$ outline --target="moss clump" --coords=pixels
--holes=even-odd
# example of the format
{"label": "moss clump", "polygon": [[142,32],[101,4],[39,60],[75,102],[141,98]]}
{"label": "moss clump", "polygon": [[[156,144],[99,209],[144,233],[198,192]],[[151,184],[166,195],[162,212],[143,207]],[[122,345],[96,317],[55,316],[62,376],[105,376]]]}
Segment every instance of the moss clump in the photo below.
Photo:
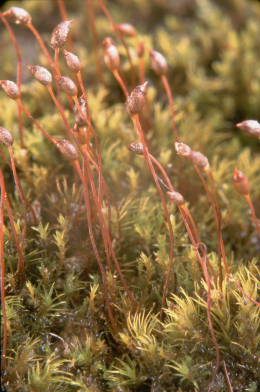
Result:
{"label": "moss clump", "polygon": [[[94,2],[95,19],[91,20],[91,1],[8,1],[6,9],[14,5],[27,9],[45,41],[50,42],[51,31],[61,20],[58,4],[64,4],[70,18],[74,19],[72,35],[65,48],[79,55],[94,130],[99,140],[102,159],[102,172],[98,154],[98,144],[88,122],[74,135],[81,147],[82,178],[74,163],[66,159],[50,140],[67,137],[64,119],[52,101],[47,88],[32,78],[25,65],[38,64],[50,68],[47,60],[27,26],[11,25],[20,45],[24,62],[22,90],[23,103],[50,136],[49,141],[40,131],[37,124],[24,115],[24,147],[19,144],[19,125],[16,102],[0,92],[0,125],[12,131],[15,140],[13,147],[17,171],[25,194],[36,216],[21,199],[13,179],[8,148],[2,147],[0,159],[10,206],[1,197],[1,210],[4,216],[4,248],[7,325],[3,316],[2,330],[7,338],[7,356],[3,363],[3,384],[8,392],[33,391],[95,392],[166,391],[173,392],[212,391],[257,392],[260,387],[260,276],[259,239],[256,224],[246,199],[237,193],[231,179],[235,166],[245,172],[251,185],[251,197],[257,216],[260,216],[260,170],[259,141],[236,128],[235,123],[250,118],[259,119],[260,84],[258,64],[260,60],[260,8],[257,2],[244,0],[234,1],[211,0],[165,2],[144,0],[138,1],[118,0],[107,4],[116,23],[133,23],[139,35],[124,38],[132,57],[133,73],[124,46],[102,10],[102,1]],[[112,37],[121,56],[120,73],[130,90],[141,83],[139,77],[144,71],[149,84],[141,119],[150,151],[166,170],[175,187],[183,195],[201,236],[193,245],[180,209],[168,199],[166,203],[174,236],[174,264],[171,272],[171,239],[161,199],[148,169],[147,156],[135,155],[126,147],[137,139],[120,85],[110,70],[103,65],[102,42],[107,35]],[[190,161],[175,154],[171,111],[161,79],[151,68],[150,50],[159,50],[167,60],[169,70],[167,76],[174,94],[174,117],[181,141],[208,156],[216,190],[205,173],[200,174],[212,192],[208,196]],[[15,80],[17,59],[7,31],[2,23],[1,79]],[[219,245],[214,212],[214,195],[221,209],[223,238],[227,257],[228,270],[219,262]],[[56,96],[65,109],[63,114],[72,129],[75,123],[75,114],[67,98],[53,84]],[[60,55],[60,73],[77,80]],[[167,298],[163,299],[166,278],[170,270]],[[89,230],[90,221],[97,247],[95,251]],[[144,43],[144,57],[137,56],[140,43]],[[163,195],[169,190],[165,180],[161,184]],[[97,48],[95,42],[91,22],[96,26]],[[97,251],[104,266],[103,274],[97,259]],[[89,153],[82,153],[87,144]],[[1,181],[1,195],[5,191]]]}

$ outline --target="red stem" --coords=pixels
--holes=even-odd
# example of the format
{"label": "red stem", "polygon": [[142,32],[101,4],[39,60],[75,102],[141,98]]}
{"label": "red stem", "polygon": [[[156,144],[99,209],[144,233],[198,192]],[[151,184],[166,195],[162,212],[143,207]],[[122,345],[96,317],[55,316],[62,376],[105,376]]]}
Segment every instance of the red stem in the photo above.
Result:
{"label": "red stem", "polygon": [[38,31],[32,23],[30,22],[31,23],[27,23],[26,27],[27,26],[31,31],[37,40],[43,52],[47,58],[50,66],[52,68],[54,68],[54,63],[49,51],[42,38]]}
{"label": "red stem", "polygon": [[168,98],[171,112],[172,114],[172,119],[173,129],[174,133],[175,141],[179,142],[179,137],[175,119],[175,106],[173,94],[167,77],[166,75],[162,75],[161,78],[162,82]]}
{"label": "red stem", "polygon": [[260,226],[259,221],[256,215],[255,210],[250,194],[246,194],[248,195],[245,195],[245,197],[248,203],[252,214],[252,218],[256,226],[256,229],[258,233],[259,239],[260,237]]}
{"label": "red stem", "polygon": [[144,83],[146,79],[145,66],[145,59],[144,55],[140,57],[139,62],[139,75],[141,84],[143,84]]}
{"label": "red stem", "polygon": [[120,85],[123,92],[126,98],[129,96],[128,90],[126,84],[123,79],[118,70],[114,70],[112,71],[114,76]]}
{"label": "red stem", "polygon": [[132,85],[135,85],[136,84],[135,79],[135,71],[133,62],[132,57],[129,50],[128,46],[125,41],[122,34],[120,32],[117,28],[117,26],[110,12],[109,12],[104,0],[99,0],[99,3],[101,8],[109,20],[115,33],[118,37],[125,49],[127,56],[131,69],[131,79]]}
{"label": "red stem", "polygon": [[[200,236],[194,220],[189,210],[186,205],[182,205],[178,207],[183,219],[185,226],[187,230],[192,243],[196,248],[196,244],[200,243]],[[158,160],[149,153],[149,155],[152,160],[159,169],[170,190],[170,191],[174,191],[174,188],[167,173]],[[202,266],[201,258],[199,257],[199,253],[197,253],[198,260],[201,266]],[[209,262],[209,264],[212,272],[214,275],[214,271],[213,268]]]}
{"label": "red stem", "polygon": [[105,268],[104,267],[98,249],[94,235],[92,220],[91,215],[91,208],[89,192],[87,183],[85,177],[82,172],[79,162],[75,160],[74,167],[78,174],[82,182],[83,186],[84,199],[85,203],[88,226],[90,239],[94,253],[98,263],[104,287],[104,296],[106,309],[112,326],[113,330],[116,330],[116,323],[111,306],[109,299],[109,294],[108,285]]}
{"label": "red stem", "polygon": [[64,107],[56,97],[54,93],[53,89],[51,85],[48,85],[47,88],[50,95],[53,101],[58,109],[60,113],[64,123],[67,131],[67,134],[71,140],[72,137],[72,131],[69,123],[66,116]]}
{"label": "red stem", "polygon": [[223,359],[223,366],[226,379],[228,387],[229,392],[233,392],[233,388],[229,377],[225,361]]}
{"label": "red stem", "polygon": [[[99,186],[98,193],[98,197],[100,204],[100,209],[102,205],[103,195],[103,188],[106,187],[105,191],[106,195],[108,195],[107,190],[108,188],[104,180],[102,166],[103,166],[102,161],[101,149],[98,137],[95,130],[94,129],[91,120],[91,114],[90,109],[88,103],[88,98],[86,89],[84,85],[83,78],[81,72],[79,71],[76,75],[82,93],[86,103],[87,111],[87,116],[86,120],[88,125],[88,131],[92,133],[94,136],[97,153],[96,151],[98,162],[96,166],[98,173],[98,182]],[[107,200],[109,212],[109,227],[111,224],[111,208],[109,200],[109,197],[107,197]]]}
{"label": "red stem", "polygon": [[216,223],[218,234],[219,247],[220,249],[219,251],[222,256],[223,261],[224,263],[225,273],[228,274],[229,272],[229,268],[228,264],[227,259],[224,243],[222,231],[222,216],[220,206],[218,200],[217,191],[215,181],[211,170],[205,171],[210,183],[210,184],[212,188],[212,202],[215,209],[215,215]]}
{"label": "red stem", "polygon": [[[111,255],[109,249],[109,240],[104,230],[104,225],[105,225],[102,212],[102,200],[99,200],[96,194],[96,191],[93,177],[89,166],[90,160],[91,158],[85,148],[83,151],[84,156],[86,160],[85,168],[86,170],[85,172],[88,180],[90,184],[95,205],[97,210],[100,223],[100,226],[104,244],[105,248],[105,252],[107,260],[108,265],[111,272],[113,271],[111,259]],[[101,217],[102,214],[102,219]]]}
{"label": "red stem", "polygon": [[[58,5],[61,16],[63,21],[65,21],[69,20],[67,11],[64,0],[57,0]],[[73,42],[71,38],[71,36],[69,36],[67,42],[68,45],[70,49],[70,51],[74,51],[74,47]]]}
{"label": "red stem", "polygon": [[[21,52],[20,47],[17,40],[12,28],[7,20],[2,13],[0,13],[0,17],[6,28],[9,34],[11,40],[15,49],[17,60],[17,82],[19,93],[19,95],[21,95],[22,75],[23,65]],[[24,148],[24,125],[21,110],[20,112],[20,107],[18,104],[18,114],[19,128],[19,132],[20,142],[21,148]]]}
{"label": "red stem", "polygon": [[32,115],[19,98],[18,97],[18,102],[21,107],[21,109],[25,114],[37,127],[52,143],[56,144],[55,141],[55,140],[41,125]]}
{"label": "red stem", "polygon": [[14,157],[14,153],[11,145],[9,148],[8,146],[9,156],[10,154],[11,166],[15,184],[18,192],[19,196],[24,203],[27,209],[28,208],[31,212],[35,223],[36,225],[37,219],[35,213],[31,205],[31,204],[25,195],[20,181],[17,173],[15,161]]}
{"label": "red stem", "polygon": [[4,248],[4,207],[6,199],[6,193],[3,173],[0,168],[0,184],[1,190],[0,213],[0,254],[1,276],[1,302],[2,306],[3,324],[3,334],[2,351],[2,355],[1,366],[2,374],[4,374],[6,368],[7,362],[6,356],[7,352],[8,340],[8,323],[6,306],[5,285],[5,271]]}
{"label": "red stem", "polygon": [[[187,207],[183,206],[182,206],[178,208],[180,209],[181,207],[185,215],[185,219],[188,219],[189,226],[191,229],[192,234],[195,239],[195,242],[200,242],[200,237],[194,221]],[[151,154],[150,155],[150,156],[152,160],[159,169],[161,172],[171,192],[175,190],[169,177],[167,173],[158,160]]]}
{"label": "red stem", "polygon": [[[211,192],[206,181],[203,176],[203,175],[200,170],[196,165],[193,165],[194,168],[199,178],[202,183],[207,195],[208,199],[209,202],[212,208],[216,225],[218,241],[218,262],[219,276],[220,286],[222,286],[223,279],[223,275],[221,259],[223,259],[226,274],[227,273],[229,273],[229,269],[227,263],[227,259],[224,244],[222,232],[222,219],[220,210],[215,192],[215,188],[214,186],[213,192]],[[211,180],[211,185],[213,180],[213,178],[212,177]]]}
{"label": "red stem", "polygon": [[61,77],[60,64],[59,66],[60,50],[59,48],[56,48],[54,52],[54,63],[55,73],[56,78],[59,77],[57,78]]}
{"label": "red stem", "polygon": [[212,302],[211,291],[211,282],[209,273],[207,267],[207,251],[205,246],[203,243],[204,253],[202,260],[204,262],[202,263],[204,276],[207,286],[207,313],[208,323],[212,341],[215,347],[216,355],[216,364],[215,369],[213,373],[212,380],[208,388],[208,391],[211,391],[211,386],[218,372],[220,361],[220,349],[217,340],[215,331],[213,325],[211,313],[211,306]]}
{"label": "red stem", "polygon": [[[110,253],[114,262],[121,281],[123,285],[123,286],[132,302],[132,305],[135,305],[136,303],[132,293],[129,288],[125,278],[122,272],[119,261],[118,261],[114,251],[112,243],[108,229],[102,212],[102,209],[99,208],[99,204],[97,196],[97,193],[94,181],[88,160],[88,154],[85,155],[85,156],[87,160],[86,163],[86,169],[90,183],[95,204],[96,204],[98,214],[100,223],[100,226],[103,238],[106,251],[109,260],[109,255]],[[106,248],[107,245],[108,248]]]}
{"label": "red stem", "polygon": [[67,21],[68,20],[68,16],[66,8],[64,2],[64,0],[57,0],[58,5],[61,16],[63,21]]}
{"label": "red stem", "polygon": [[99,39],[96,27],[96,21],[95,10],[93,2],[93,0],[86,0],[87,8],[89,12],[88,12],[90,24],[91,31],[93,39],[94,46],[95,58],[97,74],[103,83],[104,79],[102,63],[100,55],[99,46]]}
{"label": "red stem", "polygon": [[150,155],[141,124],[140,119],[138,113],[132,116],[133,122],[138,135],[144,147],[144,156],[157,188],[158,192],[160,196],[169,233],[170,241],[169,261],[164,284],[162,301],[161,308],[160,316],[162,317],[163,307],[166,301],[173,269],[174,261],[174,235],[169,212],[166,201],[165,196],[162,190],[156,173]]}
{"label": "red stem", "polygon": [[23,243],[20,242],[19,239],[16,229],[13,215],[11,206],[7,193],[6,194],[6,202],[8,214],[11,225],[12,230],[14,237],[18,253],[18,256],[19,260],[17,270],[17,274],[23,274],[24,272],[25,265],[24,258],[24,248]]}

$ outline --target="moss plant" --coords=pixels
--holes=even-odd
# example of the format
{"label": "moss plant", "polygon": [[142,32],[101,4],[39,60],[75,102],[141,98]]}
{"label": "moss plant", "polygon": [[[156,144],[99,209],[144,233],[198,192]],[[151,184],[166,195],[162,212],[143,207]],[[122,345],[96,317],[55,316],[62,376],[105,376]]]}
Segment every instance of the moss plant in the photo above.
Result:
{"label": "moss plant", "polygon": [[8,392],[147,392],[256,392],[260,390],[260,168],[259,122],[260,82],[259,75],[260,47],[259,2],[246,0],[133,1],[123,0],[40,0],[7,1],[0,11],[1,64],[0,79],[0,216],[2,389]]}

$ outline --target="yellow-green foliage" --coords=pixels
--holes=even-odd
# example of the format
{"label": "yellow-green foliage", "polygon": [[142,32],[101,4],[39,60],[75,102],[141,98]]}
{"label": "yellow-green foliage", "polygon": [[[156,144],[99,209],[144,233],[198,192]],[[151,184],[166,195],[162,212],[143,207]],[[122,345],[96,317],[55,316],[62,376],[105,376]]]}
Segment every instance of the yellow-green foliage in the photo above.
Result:
{"label": "yellow-green foliage", "polygon": [[[149,50],[154,49],[163,53],[169,64],[169,81],[174,93],[177,126],[182,140],[208,157],[216,184],[223,221],[223,236],[230,270],[221,283],[212,278],[211,297],[211,317],[221,356],[220,365],[212,381],[216,360],[216,351],[209,328],[207,294],[208,286],[197,262],[195,250],[192,246],[177,207],[169,202],[168,206],[174,231],[174,265],[163,313],[161,307],[164,283],[169,263],[169,238],[161,202],[143,157],[130,152],[126,146],[137,139],[131,120],[125,109],[125,98],[112,74],[103,64],[104,82],[100,80],[95,64],[95,54],[87,0],[65,0],[69,18],[75,19],[72,40],[83,65],[83,73],[92,118],[101,146],[104,174],[111,193],[111,212],[105,202],[101,207],[106,218],[111,214],[112,244],[128,284],[138,303],[132,307],[116,271],[112,273],[107,271],[107,289],[116,321],[116,331],[110,325],[104,299],[104,288],[89,236],[82,186],[71,165],[29,120],[25,118],[25,149],[19,146],[17,105],[0,91],[0,125],[10,130],[15,137],[14,152],[20,178],[27,197],[37,209],[39,224],[25,227],[25,211],[15,188],[8,160],[8,150],[1,146],[0,164],[4,171],[7,189],[13,210],[16,228],[25,256],[25,277],[19,281],[16,275],[18,256],[10,221],[5,216],[6,295],[9,339],[7,365],[4,381],[7,392],[74,392],[167,392],[205,392],[228,391],[228,378],[235,392],[256,392],[260,390],[260,309],[254,301],[260,302],[260,243],[247,201],[233,189],[232,176],[235,166],[247,174],[252,187],[251,197],[260,217],[260,141],[240,132],[234,125],[238,122],[250,118],[259,120],[260,84],[260,8],[258,2],[246,0],[181,0],[177,1],[139,0],[106,1],[116,23],[133,23],[140,36],[127,38],[137,76],[139,59],[135,51],[139,42],[144,41],[146,46],[145,61],[146,76],[150,83],[143,120],[150,149],[167,171],[177,190],[182,193],[196,222],[203,242],[207,245],[211,273],[218,274],[218,244],[214,216],[203,187],[190,162],[177,156],[175,152],[171,118],[167,97],[160,79],[151,69]],[[45,87],[34,81],[25,68],[22,90],[24,103],[47,131],[54,137],[64,137],[64,124]],[[7,7],[14,5],[26,8],[48,44],[52,30],[61,19],[56,1],[7,1]],[[116,42],[122,59],[122,73],[129,87],[133,87],[130,68],[125,51],[96,0],[95,5],[100,58],[102,59],[102,39],[110,35]],[[34,39],[24,26],[12,25],[21,45],[24,62],[49,66]],[[15,80],[17,60],[7,32],[1,27],[1,79]],[[99,251],[105,264],[105,250],[94,207],[91,212]],[[65,106],[70,125],[74,124],[74,115],[65,97],[60,93],[59,98]],[[62,74],[72,77],[65,64],[61,58]]]}

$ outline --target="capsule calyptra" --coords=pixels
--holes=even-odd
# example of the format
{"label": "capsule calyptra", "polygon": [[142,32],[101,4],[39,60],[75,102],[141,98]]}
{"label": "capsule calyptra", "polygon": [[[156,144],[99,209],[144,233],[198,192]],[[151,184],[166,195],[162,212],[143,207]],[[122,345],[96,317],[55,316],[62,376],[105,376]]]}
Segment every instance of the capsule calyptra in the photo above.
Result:
{"label": "capsule calyptra", "polygon": [[12,146],[12,145],[14,141],[12,134],[11,135],[10,131],[3,127],[0,127],[0,142],[4,144],[4,145],[8,147]]}
{"label": "capsule calyptra", "polygon": [[153,71],[159,75],[159,76],[164,75],[168,72],[168,66],[167,62],[165,58],[160,52],[156,51],[152,50],[154,51],[151,51],[151,57],[152,63],[151,63]]}
{"label": "capsule calyptra", "polygon": [[0,83],[0,85],[8,96],[12,99],[16,100],[19,96],[19,90],[17,84],[12,81],[8,80],[1,80]]}
{"label": "capsule calyptra", "polygon": [[183,205],[185,202],[184,197],[178,192],[174,191],[171,191],[167,192],[168,197],[176,204],[179,205]]}
{"label": "capsule calyptra", "polygon": [[120,67],[120,58],[118,50],[113,40],[109,37],[108,37],[103,40],[104,55],[104,61],[107,66],[111,71],[118,70]]}
{"label": "capsule calyptra", "polygon": [[137,34],[135,27],[131,24],[127,23],[123,23],[116,26],[117,30],[122,34],[126,36],[136,36]]}
{"label": "capsule calyptra", "polygon": [[233,182],[237,191],[242,195],[245,195],[249,194],[251,188],[247,177],[244,173],[236,168],[235,168],[233,176]]}
{"label": "capsule calyptra", "polygon": [[67,140],[65,139],[56,139],[55,141],[57,146],[60,151],[67,159],[72,160],[76,160],[79,158],[78,153],[74,145]]}
{"label": "capsule calyptra", "polygon": [[144,147],[143,143],[139,142],[133,142],[128,145],[128,148],[130,151],[140,155],[143,155],[144,153]]}
{"label": "capsule calyptra", "polygon": [[78,56],[64,49],[63,52],[65,57],[66,63],[68,67],[69,68],[73,71],[77,73],[78,72],[79,72],[82,66],[81,62]]}
{"label": "capsule calyptra", "polygon": [[6,11],[4,12],[4,16],[9,17],[11,17],[9,18],[15,22],[13,23],[20,24],[25,24],[31,23],[32,18],[31,17],[29,13],[24,9],[19,7],[14,7],[16,6],[12,7]]}
{"label": "capsule calyptra", "polygon": [[236,124],[236,127],[253,136],[260,138],[260,124],[258,121],[254,120],[246,120]]}
{"label": "capsule calyptra", "polygon": [[58,84],[62,90],[66,93],[71,96],[76,96],[78,92],[78,88],[77,87],[73,81],[73,80],[67,77],[60,77],[58,80]]}
{"label": "capsule calyptra", "polygon": [[148,80],[141,85],[138,86],[133,89],[131,93],[126,102],[126,106],[127,110],[130,115],[136,114],[140,112],[144,105],[146,100],[146,95],[148,83]]}
{"label": "capsule calyptra", "polygon": [[51,37],[50,46],[54,49],[62,48],[66,43],[68,39],[69,32],[70,32],[71,25],[73,21],[71,20],[67,20],[69,21],[64,21],[58,24],[53,31]]}
{"label": "capsule calyptra", "polygon": [[27,68],[28,68],[36,80],[37,79],[41,84],[46,85],[50,85],[52,82],[52,74],[45,68],[41,66],[36,65],[34,66],[29,65]]}
{"label": "capsule calyptra", "polygon": [[183,157],[189,157],[192,151],[190,147],[186,144],[181,142],[175,142],[175,147],[177,154]]}
{"label": "capsule calyptra", "polygon": [[207,171],[210,167],[209,162],[207,157],[200,152],[198,151],[191,151],[190,156],[189,154],[189,159],[197,166],[203,170]]}

